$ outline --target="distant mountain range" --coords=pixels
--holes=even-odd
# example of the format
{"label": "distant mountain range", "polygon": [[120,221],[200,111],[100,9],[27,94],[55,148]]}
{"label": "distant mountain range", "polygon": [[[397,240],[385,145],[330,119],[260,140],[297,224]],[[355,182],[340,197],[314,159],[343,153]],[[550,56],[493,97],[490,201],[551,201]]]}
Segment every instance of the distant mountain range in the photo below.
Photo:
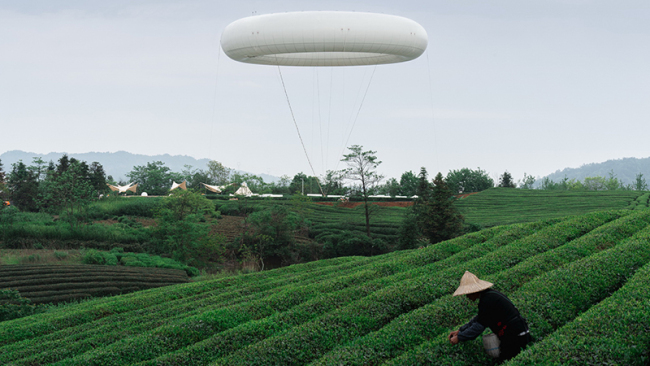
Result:
{"label": "distant mountain range", "polygon": [[[587,177],[608,177],[611,171],[617,179],[625,184],[634,184],[638,173],[643,174],[643,178],[650,184],[650,157],[646,158],[626,158],[610,160],[600,163],[592,163],[583,165],[578,168],[567,168],[560,170],[546,176],[555,182],[561,181],[565,176],[570,179],[574,179],[582,181]],[[536,181],[536,185],[540,183],[543,177]]]}
{"label": "distant mountain range", "polygon": [[[184,155],[150,155],[134,154],[122,151],[112,153],[106,152],[67,153],[68,156],[88,163],[99,162],[103,167],[107,175],[111,175],[116,180],[126,180],[126,174],[130,172],[134,166],[145,166],[148,162],[161,161],[174,172],[181,172],[185,165],[190,165],[195,169],[207,169],[207,164],[211,159],[196,159],[192,157]],[[56,163],[65,153],[61,152],[54,152],[46,154],[40,154],[15,150],[4,152],[0,155],[0,159],[4,167],[4,171],[10,171],[12,164],[21,160],[27,165],[32,164],[33,158],[37,156],[47,162],[52,161]],[[261,177],[267,182],[277,182],[279,178],[271,175],[252,173]],[[242,173],[251,173],[237,170]]]}
{"label": "distant mountain range", "polygon": [[[112,175],[115,180],[126,180],[126,174],[132,170],[134,166],[141,166],[154,161],[163,161],[173,172],[181,172],[185,165],[190,165],[194,168],[205,169],[210,159],[196,159],[192,157],[183,155],[150,155],[134,154],[122,151],[112,153],[104,152],[74,153],[66,153],[71,157],[90,163],[97,161],[103,166],[107,175]],[[564,168],[546,176],[556,182],[561,181],[565,176],[570,179],[583,180],[587,177],[593,177],[597,176],[606,177],[613,171],[614,175],[625,184],[634,184],[637,173],[641,173],[650,185],[650,157],[646,158],[627,158],[610,160],[600,163],[590,163],[577,168]],[[12,164],[22,160],[25,164],[30,165],[34,157],[39,157],[47,162],[52,161],[56,162],[65,153],[53,152],[45,155],[17,150],[13,150],[0,154],[0,159],[6,171],[10,171]],[[267,182],[277,182],[279,178],[271,175],[252,173],[261,177]],[[535,186],[540,184],[543,177],[537,179]],[[238,171],[244,173],[252,172]]]}

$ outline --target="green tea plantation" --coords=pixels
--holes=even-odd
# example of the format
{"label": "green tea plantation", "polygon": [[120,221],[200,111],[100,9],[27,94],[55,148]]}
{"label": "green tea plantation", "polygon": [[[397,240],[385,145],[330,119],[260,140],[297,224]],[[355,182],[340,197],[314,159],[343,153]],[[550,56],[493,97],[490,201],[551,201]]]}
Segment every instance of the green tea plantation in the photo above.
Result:
{"label": "green tea plantation", "polygon": [[485,354],[480,339],[451,346],[446,335],[476,314],[476,305],[465,298],[451,296],[465,270],[473,272],[509,296],[529,322],[535,342],[506,365],[649,365],[650,357],[650,209],[624,209],[494,227],[420,249],[396,252],[374,257],[342,257],[249,274],[170,286],[86,301],[28,317],[2,322],[0,329],[0,365],[408,365],[492,365],[496,363]]}

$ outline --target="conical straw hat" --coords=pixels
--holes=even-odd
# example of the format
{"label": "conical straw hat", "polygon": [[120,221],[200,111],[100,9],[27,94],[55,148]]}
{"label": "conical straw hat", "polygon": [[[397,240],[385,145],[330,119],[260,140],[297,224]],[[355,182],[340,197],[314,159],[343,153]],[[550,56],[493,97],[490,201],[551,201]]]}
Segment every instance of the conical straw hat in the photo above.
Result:
{"label": "conical straw hat", "polygon": [[493,286],[493,284],[489,282],[481,280],[475,275],[467,271],[466,271],[461,279],[459,288],[454,292],[453,296],[464,295],[479,292],[489,288]]}

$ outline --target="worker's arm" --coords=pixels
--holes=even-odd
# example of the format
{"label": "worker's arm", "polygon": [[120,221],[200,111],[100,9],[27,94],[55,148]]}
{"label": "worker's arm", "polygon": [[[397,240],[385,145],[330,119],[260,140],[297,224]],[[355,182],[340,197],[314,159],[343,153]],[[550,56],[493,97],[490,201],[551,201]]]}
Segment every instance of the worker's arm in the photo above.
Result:
{"label": "worker's arm", "polygon": [[475,322],[477,321],[477,316],[475,316],[468,322],[459,328],[459,331],[463,331],[468,328]]}
{"label": "worker's arm", "polygon": [[474,339],[481,335],[485,329],[483,325],[477,321],[477,317],[475,317],[466,324],[461,327],[459,332],[457,335],[458,340],[462,342],[465,341]]}

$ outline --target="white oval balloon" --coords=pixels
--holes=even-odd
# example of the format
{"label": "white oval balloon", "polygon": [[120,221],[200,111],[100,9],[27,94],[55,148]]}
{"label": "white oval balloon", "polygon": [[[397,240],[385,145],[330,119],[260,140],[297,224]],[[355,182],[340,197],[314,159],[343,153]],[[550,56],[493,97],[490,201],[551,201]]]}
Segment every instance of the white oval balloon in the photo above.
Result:
{"label": "white oval balloon", "polygon": [[408,61],[419,57],[426,49],[428,40],[426,30],[416,22],[406,18],[391,15],[368,13],[325,11],[309,11],[261,15],[240,19],[228,25],[222,33],[221,42],[222,49],[231,58],[237,61],[258,64],[296,66],[346,66],[384,64]]}

